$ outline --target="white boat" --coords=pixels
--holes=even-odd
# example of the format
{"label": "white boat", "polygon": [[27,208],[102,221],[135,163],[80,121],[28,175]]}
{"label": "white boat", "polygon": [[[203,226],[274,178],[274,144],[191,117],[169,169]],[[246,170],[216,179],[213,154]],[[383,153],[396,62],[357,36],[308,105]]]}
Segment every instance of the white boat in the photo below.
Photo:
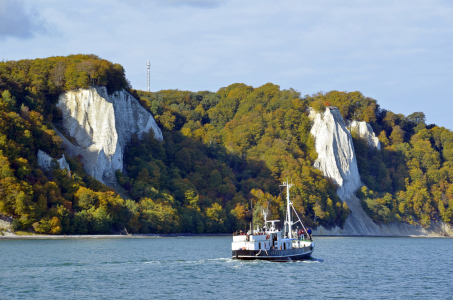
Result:
{"label": "white boat", "polygon": [[[251,222],[251,230],[247,233],[233,234],[232,251],[232,258],[246,260],[259,260],[280,261],[284,262],[288,261],[308,259],[314,250],[314,243],[311,236],[311,231],[306,229],[294,208],[290,198],[289,191],[292,185],[287,181],[282,184],[286,189],[287,199],[287,208],[284,226],[284,231],[277,229],[275,223],[280,220],[267,220],[267,214],[263,212],[264,220],[265,225],[263,229],[253,229],[253,225]],[[293,231],[293,225],[295,225],[299,222],[302,228],[298,231]],[[296,222],[293,222],[291,216],[293,210],[298,219]]]}

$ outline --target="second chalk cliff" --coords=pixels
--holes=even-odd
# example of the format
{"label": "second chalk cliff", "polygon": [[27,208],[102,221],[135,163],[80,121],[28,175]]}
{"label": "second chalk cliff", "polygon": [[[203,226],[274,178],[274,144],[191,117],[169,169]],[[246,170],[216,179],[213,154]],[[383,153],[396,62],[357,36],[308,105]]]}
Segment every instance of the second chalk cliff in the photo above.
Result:
{"label": "second chalk cliff", "polygon": [[350,130],[355,130],[359,136],[367,140],[369,146],[380,149],[380,144],[370,125],[365,122],[345,122],[339,110],[334,107],[326,107],[325,111],[320,114],[311,109],[309,116],[312,121],[311,133],[315,141],[315,146],[318,156],[314,166],[322,172],[324,176],[331,178],[338,186],[337,193],[341,199],[347,203],[351,211],[343,228],[336,227],[328,229],[320,226],[313,232],[317,235],[393,236],[439,236],[448,235],[453,236],[453,228],[441,222],[432,224],[428,231],[422,227],[405,223],[377,224],[367,215],[361,206],[360,201],[355,195],[355,191],[362,185],[358,169],[356,156]]}
{"label": "second chalk cliff", "polygon": [[314,165],[317,169],[321,170],[324,176],[331,178],[339,186],[337,193],[342,200],[345,200],[359,188],[361,184],[353,142],[349,131],[338,109],[327,107],[324,113],[317,113],[311,110],[309,115],[313,122],[310,133],[315,139],[315,146],[318,157]]}

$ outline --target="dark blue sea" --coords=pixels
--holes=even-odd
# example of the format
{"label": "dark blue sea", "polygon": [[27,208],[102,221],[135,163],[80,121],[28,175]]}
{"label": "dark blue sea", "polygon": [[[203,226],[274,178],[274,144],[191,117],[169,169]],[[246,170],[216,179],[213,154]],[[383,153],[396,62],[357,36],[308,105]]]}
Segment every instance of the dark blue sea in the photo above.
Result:
{"label": "dark blue sea", "polygon": [[312,260],[300,262],[285,263],[231,260],[231,237],[176,237],[175,238],[47,240],[0,240],[0,299],[7,299],[300,299],[327,299],[331,298],[356,299],[453,299],[453,239],[421,238],[387,238],[319,237],[314,240],[316,245]]}

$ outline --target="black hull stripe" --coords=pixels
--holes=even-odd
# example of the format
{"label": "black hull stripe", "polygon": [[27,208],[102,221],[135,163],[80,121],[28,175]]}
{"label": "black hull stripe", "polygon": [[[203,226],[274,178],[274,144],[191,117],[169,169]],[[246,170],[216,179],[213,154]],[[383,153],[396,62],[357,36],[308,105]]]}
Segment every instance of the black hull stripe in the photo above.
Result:
{"label": "black hull stripe", "polygon": [[[270,258],[282,258],[298,256],[310,255],[313,252],[309,252],[305,253],[292,255],[280,256],[252,256],[238,255],[238,258],[244,257],[245,259],[246,257],[249,258],[263,259]],[[234,256],[233,256],[234,258],[236,257]]]}
{"label": "black hull stripe", "polygon": [[[308,258],[310,257],[313,251],[306,252],[302,253],[283,255],[258,255],[260,256],[252,255],[242,255],[238,253],[236,252],[238,251],[233,251],[233,255],[232,257],[233,259],[246,260],[281,260],[279,261],[296,260],[301,259]],[[265,254],[265,252],[261,252],[261,254]]]}

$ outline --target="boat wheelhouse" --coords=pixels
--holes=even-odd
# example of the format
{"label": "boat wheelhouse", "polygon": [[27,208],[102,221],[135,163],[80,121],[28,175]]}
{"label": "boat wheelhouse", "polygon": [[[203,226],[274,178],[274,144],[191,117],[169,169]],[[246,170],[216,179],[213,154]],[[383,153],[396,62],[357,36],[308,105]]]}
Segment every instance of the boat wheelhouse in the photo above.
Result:
{"label": "boat wheelhouse", "polygon": [[[314,243],[312,239],[310,230],[306,230],[302,222],[294,208],[289,196],[289,191],[292,185],[287,181],[282,184],[286,188],[287,200],[287,210],[284,225],[284,231],[277,229],[275,225],[280,220],[267,220],[267,214],[263,211],[264,222],[265,224],[263,228],[253,229],[253,225],[251,222],[251,230],[247,233],[241,233],[233,235],[232,250],[232,258],[246,260],[260,260],[281,261],[283,262],[296,260],[309,259],[314,249]],[[291,214],[293,210],[298,219],[298,222],[292,222]],[[301,224],[302,229],[293,231],[292,227],[298,223]]]}

